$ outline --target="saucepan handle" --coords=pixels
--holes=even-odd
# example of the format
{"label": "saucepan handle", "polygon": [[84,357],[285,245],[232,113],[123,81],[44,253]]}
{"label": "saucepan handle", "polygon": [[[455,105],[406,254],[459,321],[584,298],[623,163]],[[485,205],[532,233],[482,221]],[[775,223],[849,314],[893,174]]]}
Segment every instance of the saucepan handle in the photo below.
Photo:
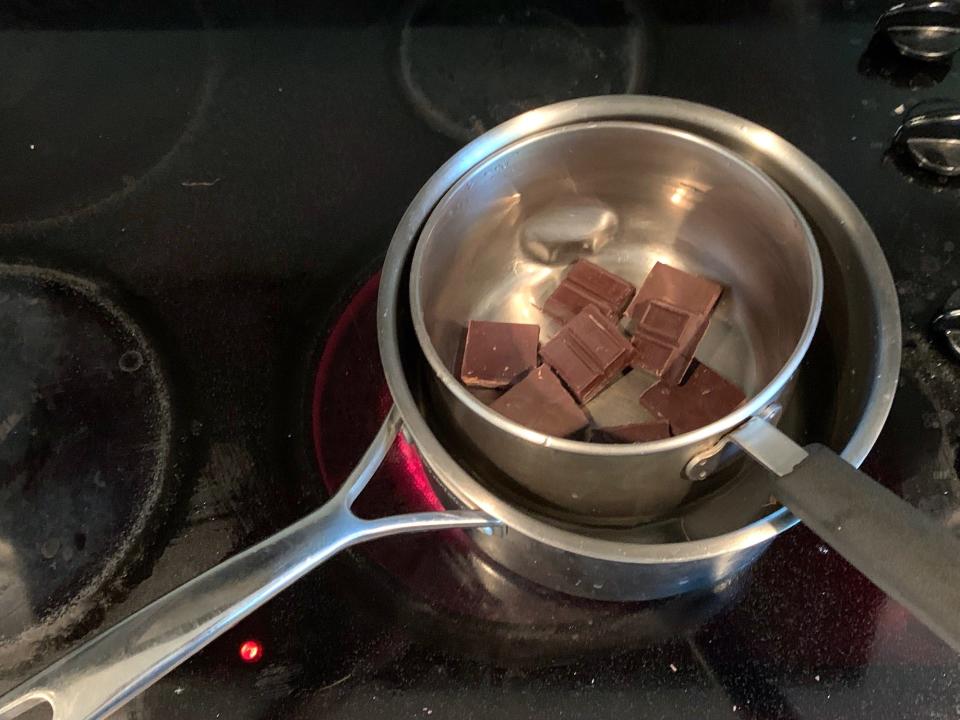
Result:
{"label": "saucepan handle", "polygon": [[812,445],[802,448],[764,420],[753,419],[730,435],[730,439],[774,474],[772,493],[819,536],[881,589],[909,610],[952,648],[960,653],[960,541],[931,518],[852,466],[824,445]]}
{"label": "saucepan handle", "polygon": [[338,552],[354,544],[385,536],[433,529],[493,527],[501,523],[482,512],[469,511],[416,513],[369,520],[360,519],[349,509],[388,452],[402,425],[398,411],[393,407],[360,462],[334,497],[319,509],[284,530],[220,564],[164,596],[92,639],[0,699],[0,719],[13,718],[44,702],[52,706],[53,717],[74,720],[100,718],[110,714],[287,587]]}

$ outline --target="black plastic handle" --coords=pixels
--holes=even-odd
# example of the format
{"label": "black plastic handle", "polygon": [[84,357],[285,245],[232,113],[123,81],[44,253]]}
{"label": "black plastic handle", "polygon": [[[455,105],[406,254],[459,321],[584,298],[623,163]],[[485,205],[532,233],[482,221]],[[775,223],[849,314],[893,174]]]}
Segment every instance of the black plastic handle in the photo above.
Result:
{"label": "black plastic handle", "polygon": [[822,445],[812,445],[805,448],[810,455],[786,476],[773,478],[773,494],[818,535],[879,587],[905,607],[955,650],[960,653],[960,542],[949,531]]}

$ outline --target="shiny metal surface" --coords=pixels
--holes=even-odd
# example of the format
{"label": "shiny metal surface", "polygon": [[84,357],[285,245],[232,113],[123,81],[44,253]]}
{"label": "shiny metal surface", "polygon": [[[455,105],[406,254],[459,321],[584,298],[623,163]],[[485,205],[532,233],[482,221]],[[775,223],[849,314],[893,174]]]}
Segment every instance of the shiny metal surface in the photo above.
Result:
{"label": "shiny metal surface", "polygon": [[949,177],[960,175],[960,138],[943,138],[915,137],[907,140],[907,146],[914,158],[920,166],[937,174]]}
{"label": "shiny metal surface", "polygon": [[955,360],[960,361],[960,290],[953,292],[946,304],[942,313],[935,318],[932,324],[932,329],[942,337],[945,346]]}
{"label": "shiny metal surface", "polygon": [[478,511],[419,513],[368,520],[360,519],[349,509],[382,461],[401,427],[400,414],[393,408],[357,467],[334,497],[318,509],[290,527],[231,558],[157,600],[85,644],[0,699],[0,718],[14,718],[45,702],[52,707],[53,717],[75,720],[106,717],[311,570],[345,548],[381,537],[431,529],[493,527],[500,522]]}
{"label": "shiny metal surface", "polygon": [[929,108],[925,105],[918,106],[902,124],[895,135],[895,143],[905,146],[911,157],[919,166],[938,175],[949,177],[960,175],[960,106],[954,103],[945,103]]}
{"label": "shiny metal surface", "polygon": [[540,211],[525,221],[519,231],[519,247],[525,257],[544,264],[570,263],[580,256],[598,255],[616,236],[619,229],[619,216],[611,207],[599,201],[578,198],[567,203]]}
{"label": "shiny metal surface", "polygon": [[[454,460],[454,445],[444,445],[427,419],[416,412],[418,351],[408,335],[406,266],[415,242],[431,210],[458,179],[491,154],[529,134],[562,125],[603,119],[635,121],[682,129],[715,141],[761,168],[793,198],[814,230],[823,263],[825,301],[818,337],[797,382],[791,411],[781,424],[798,435],[811,433],[840,452],[847,461],[858,466],[874,443],[887,416],[896,386],[900,360],[900,328],[896,291],[883,255],[867,223],[843,191],[812,161],[786,141],[752,122],[702,105],[664,98],[626,96],[582,99],[541,108],[514,119],[469,144],[444,164],[418,193],[399,224],[388,253],[380,289],[380,351],[391,392],[406,420],[407,432],[450,496],[466,506],[479,508],[503,520],[510,529],[502,538],[475,537],[478,544],[495,560],[529,578],[571,594],[600,599],[650,599],[715,584],[751,563],[774,537],[799,521],[787,509],[770,506],[767,480],[760,486],[745,475],[699,503],[694,503],[660,535],[657,525],[638,538],[635,531],[573,528],[543,518],[502,498]],[[845,378],[842,393],[835,378]]]}
{"label": "shiny metal surface", "polygon": [[949,57],[960,49],[960,4],[951,0],[915,0],[894,5],[879,18],[876,25],[876,30],[887,34],[891,41],[903,55],[922,60],[941,60]]}
{"label": "shiny metal surface", "polygon": [[728,435],[729,440],[743,449],[749,456],[763,467],[779,476],[788,475],[807,457],[807,453],[798,444],[764,420],[755,416]]}
{"label": "shiny metal surface", "polygon": [[[693,482],[698,482],[704,480],[742,455],[739,448],[732,440],[730,435],[726,435],[712,447],[691,457],[684,469],[685,475]],[[755,419],[761,419],[776,425],[782,415],[783,407],[778,403],[772,403],[765,408],[761,412]]]}
{"label": "shiny metal surface", "polygon": [[[813,336],[820,308],[822,282],[818,252],[810,230],[794,204],[767,177],[716,143],[662,125],[608,121],[572,124],[532,134],[485,159],[460,179],[433,210],[416,245],[411,272],[411,306],[415,331],[440,384],[443,403],[463,439],[529,493],[569,516],[590,523],[635,524],[673,509],[688,494],[690,482],[682,471],[691,455],[712,446],[722,434],[782,396]],[[718,280],[726,289],[697,353],[699,358],[743,388],[750,400],[729,416],[690,434],[651,443],[611,446],[545,436],[514,423],[486,407],[459,382],[457,365],[465,326],[471,318],[540,324],[542,343],[560,327],[539,311],[567,268],[548,253],[528,253],[531,224],[544,247],[547,230],[555,230],[560,247],[569,244],[572,229],[586,228],[585,244],[595,251],[587,257],[639,286],[658,260]],[[630,391],[616,404],[603,395],[586,407],[599,425],[644,420],[635,381],[649,384],[654,379],[636,370],[622,382]],[[602,208],[606,222],[598,222],[596,208]],[[596,236],[605,236],[601,248],[593,242]],[[624,410],[633,417],[607,416]]]}

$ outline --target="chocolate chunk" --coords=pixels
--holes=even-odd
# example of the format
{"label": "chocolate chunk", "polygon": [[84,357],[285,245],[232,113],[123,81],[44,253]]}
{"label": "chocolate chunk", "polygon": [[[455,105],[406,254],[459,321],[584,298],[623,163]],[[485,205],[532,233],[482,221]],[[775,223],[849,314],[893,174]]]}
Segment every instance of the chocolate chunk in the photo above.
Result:
{"label": "chocolate chunk", "polygon": [[533,430],[558,437],[566,437],[584,428],[588,424],[589,419],[553,372],[546,365],[541,365],[489,406],[508,418]]}
{"label": "chocolate chunk", "polygon": [[503,394],[503,390],[498,388],[469,387],[468,392],[475,398],[485,405],[490,405]]}
{"label": "chocolate chunk", "polygon": [[605,443],[633,443],[653,441],[670,437],[670,426],[668,420],[659,420],[648,422],[593,429],[591,436],[591,441]]}
{"label": "chocolate chunk", "polygon": [[578,260],[570,269],[561,283],[546,301],[543,309],[545,313],[563,322],[567,322],[590,304],[595,305],[607,316],[614,319],[619,319],[635,291],[635,287],[624,279],[586,260]]}
{"label": "chocolate chunk", "polygon": [[538,325],[480,321],[469,321],[460,373],[460,380],[467,386],[490,388],[508,387],[536,365],[539,334]]}
{"label": "chocolate chunk", "polygon": [[618,326],[593,305],[588,305],[562,328],[541,350],[541,357],[562,379],[581,403],[588,402],[618,377],[631,362],[633,351],[630,341],[623,335]]}
{"label": "chocolate chunk", "polygon": [[632,305],[631,314],[636,311],[632,310],[652,299],[660,300],[672,306],[694,314],[707,314],[714,308],[723,290],[722,286],[710,280],[678,269],[658,261],[645,279]]}
{"label": "chocolate chunk", "polygon": [[720,419],[734,410],[744,401],[745,395],[739,388],[702,363],[696,362],[686,382],[678,386],[662,380],[646,391],[640,398],[641,405],[659,417],[668,420],[674,433],[679,434],[692,431]]}
{"label": "chocolate chunk", "polygon": [[648,275],[627,312],[629,328],[633,335],[633,343],[636,349],[633,365],[648,371],[668,382],[676,384],[682,381],[693,360],[696,349],[709,323],[709,318],[724,288],[716,283],[658,262]]}

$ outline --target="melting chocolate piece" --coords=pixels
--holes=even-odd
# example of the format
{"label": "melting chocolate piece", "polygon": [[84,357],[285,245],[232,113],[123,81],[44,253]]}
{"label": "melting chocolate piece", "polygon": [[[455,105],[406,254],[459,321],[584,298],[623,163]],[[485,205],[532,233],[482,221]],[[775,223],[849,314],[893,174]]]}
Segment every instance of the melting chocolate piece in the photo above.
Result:
{"label": "melting chocolate piece", "polygon": [[593,429],[591,436],[591,441],[605,443],[633,443],[653,441],[670,437],[670,426],[668,420],[659,420],[648,422]]}
{"label": "melting chocolate piece", "polygon": [[500,388],[509,386],[536,365],[539,334],[538,325],[480,321],[469,321],[460,373],[460,380],[467,386],[487,388]]}
{"label": "melting chocolate piece", "polygon": [[566,437],[584,428],[588,424],[589,419],[553,372],[546,365],[541,365],[489,406],[508,418],[533,430],[558,437]]}
{"label": "melting chocolate piece", "polygon": [[624,279],[586,260],[578,260],[570,269],[561,283],[546,301],[543,309],[545,313],[563,322],[567,322],[589,305],[595,305],[608,317],[618,320],[635,292],[635,287]]}
{"label": "melting chocolate piece", "polygon": [[587,403],[619,376],[632,360],[633,350],[631,343],[621,332],[618,326],[607,317],[595,305],[588,305],[562,328],[541,350],[541,357],[562,379],[581,403]]}
{"label": "melting chocolate piece", "polygon": [[700,428],[721,418],[733,411],[744,401],[745,395],[739,388],[702,363],[696,362],[685,384],[677,386],[662,380],[647,390],[640,398],[640,402],[647,410],[668,421],[674,434],[680,434]]}
{"label": "melting chocolate piece", "polygon": [[633,365],[653,373],[668,383],[680,383],[691,365],[696,349],[706,330],[710,316],[722,292],[722,286],[714,282],[685,272],[658,262],[648,275],[627,312],[629,326],[633,335],[633,343],[636,349]]}

